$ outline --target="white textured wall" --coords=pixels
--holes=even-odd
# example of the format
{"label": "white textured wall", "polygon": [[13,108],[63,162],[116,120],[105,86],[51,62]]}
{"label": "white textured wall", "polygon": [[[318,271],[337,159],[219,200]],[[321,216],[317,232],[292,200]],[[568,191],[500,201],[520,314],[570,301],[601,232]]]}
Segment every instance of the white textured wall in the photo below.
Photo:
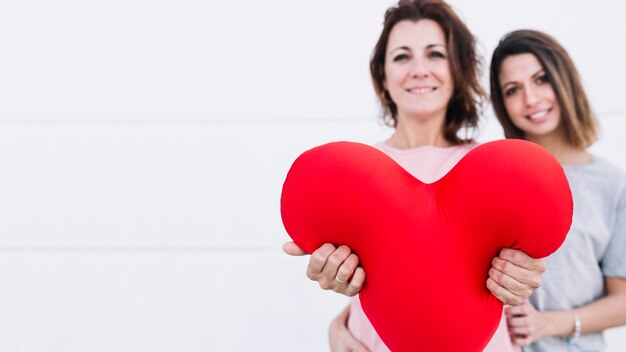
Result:
{"label": "white textured wall", "polygon": [[[326,351],[326,326],[346,299],[321,290],[304,277],[307,258],[289,258],[279,250],[286,237],[279,218],[280,186],[290,164],[301,151],[324,142],[343,139],[374,143],[390,133],[376,122],[377,111],[367,71],[369,56],[379,31],[384,9],[393,2],[253,0],[236,1],[162,0],[59,1],[25,0],[0,2],[0,342],[1,351]],[[604,128],[603,139],[593,150],[625,168],[626,106],[623,95],[626,26],[620,17],[626,8],[620,1],[601,0],[594,2],[457,0],[453,3],[490,53],[501,33],[528,26],[550,32],[565,44],[578,64]],[[626,328],[609,331],[610,352],[626,350]],[[485,124],[482,141],[501,137],[496,123],[490,117]]]}

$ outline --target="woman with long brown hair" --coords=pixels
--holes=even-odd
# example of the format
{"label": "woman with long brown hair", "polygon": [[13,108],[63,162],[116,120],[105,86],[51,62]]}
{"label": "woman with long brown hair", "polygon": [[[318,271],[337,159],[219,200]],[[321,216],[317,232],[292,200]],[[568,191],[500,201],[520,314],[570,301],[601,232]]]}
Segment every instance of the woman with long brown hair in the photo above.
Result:
{"label": "woman with long brown hair", "polygon": [[562,247],[546,259],[547,267],[542,286],[533,293],[529,303],[507,309],[508,322],[513,342],[525,346],[524,351],[602,351],[606,346],[601,330],[626,324],[626,175],[612,164],[591,154],[587,149],[597,138],[598,125],[573,62],[564,48],[552,36],[533,30],[518,30],[504,36],[493,53],[490,70],[491,94],[494,111],[504,129],[506,137],[529,140],[546,148],[562,163],[570,184],[574,200],[574,213],[572,226]]}

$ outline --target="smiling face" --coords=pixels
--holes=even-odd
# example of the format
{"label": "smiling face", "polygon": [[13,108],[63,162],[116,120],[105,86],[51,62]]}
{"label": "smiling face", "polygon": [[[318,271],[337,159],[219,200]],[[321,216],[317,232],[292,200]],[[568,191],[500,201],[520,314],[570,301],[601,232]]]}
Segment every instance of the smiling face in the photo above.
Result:
{"label": "smiling face", "polygon": [[557,98],[545,71],[535,55],[528,53],[509,56],[502,61],[499,76],[501,90],[505,108],[511,120],[516,127],[523,131],[527,139],[534,139],[554,135],[562,135],[564,131],[560,128],[561,114]]}
{"label": "smiling face", "polygon": [[445,36],[441,27],[434,21],[427,19],[423,19],[416,22],[405,20],[397,23],[390,32],[385,58],[384,73],[385,78],[384,85],[397,108],[398,121],[409,118],[432,119],[440,119],[443,124],[448,104],[453,94],[454,86],[453,79],[451,75]]}

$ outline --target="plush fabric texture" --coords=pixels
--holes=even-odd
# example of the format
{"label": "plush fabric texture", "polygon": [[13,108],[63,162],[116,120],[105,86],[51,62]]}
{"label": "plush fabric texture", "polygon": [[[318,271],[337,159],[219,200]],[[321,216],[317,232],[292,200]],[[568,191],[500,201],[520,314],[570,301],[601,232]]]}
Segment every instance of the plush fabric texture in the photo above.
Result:
{"label": "plush fabric texture", "polygon": [[314,148],[302,154],[293,164],[284,183],[281,199],[281,210],[284,227],[297,245],[310,253],[325,243],[346,244],[357,254],[366,273],[366,283],[360,293],[360,300],[364,311],[386,345],[393,351],[482,351],[496,329],[502,315],[502,304],[486,288],[485,283],[492,258],[503,248],[517,248],[534,257],[544,257],[555,251],[564,240],[571,223],[573,205],[571,194],[563,169],[552,155],[534,143],[518,140],[501,140],[480,145],[469,152],[443,177],[434,183],[426,184],[416,179],[389,157],[377,149],[360,143],[336,142]]}

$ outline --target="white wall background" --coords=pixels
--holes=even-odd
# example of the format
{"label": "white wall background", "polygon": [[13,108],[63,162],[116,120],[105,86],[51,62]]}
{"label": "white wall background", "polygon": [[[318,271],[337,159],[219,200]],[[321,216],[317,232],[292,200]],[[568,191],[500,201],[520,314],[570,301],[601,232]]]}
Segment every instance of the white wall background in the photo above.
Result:
{"label": "white wall background", "polygon": [[[279,218],[279,195],[284,176],[294,158],[307,148],[332,140],[353,140],[373,144],[391,133],[377,123],[377,110],[367,72],[369,56],[381,27],[383,12],[393,1],[241,1],[159,0],[60,1],[24,0],[0,2],[0,317],[0,351],[326,351],[326,325],[345,303],[345,298],[321,290],[304,276],[307,259],[287,257],[279,248],[287,238]],[[502,33],[525,26],[544,30],[556,36],[574,56],[605,132],[593,151],[625,168],[626,103],[623,95],[626,25],[621,16],[626,8],[622,1],[600,0],[594,2],[451,0],[480,40],[487,58]],[[626,351],[626,328],[609,330],[610,352]],[[485,141],[502,136],[489,112],[481,139]]]}

